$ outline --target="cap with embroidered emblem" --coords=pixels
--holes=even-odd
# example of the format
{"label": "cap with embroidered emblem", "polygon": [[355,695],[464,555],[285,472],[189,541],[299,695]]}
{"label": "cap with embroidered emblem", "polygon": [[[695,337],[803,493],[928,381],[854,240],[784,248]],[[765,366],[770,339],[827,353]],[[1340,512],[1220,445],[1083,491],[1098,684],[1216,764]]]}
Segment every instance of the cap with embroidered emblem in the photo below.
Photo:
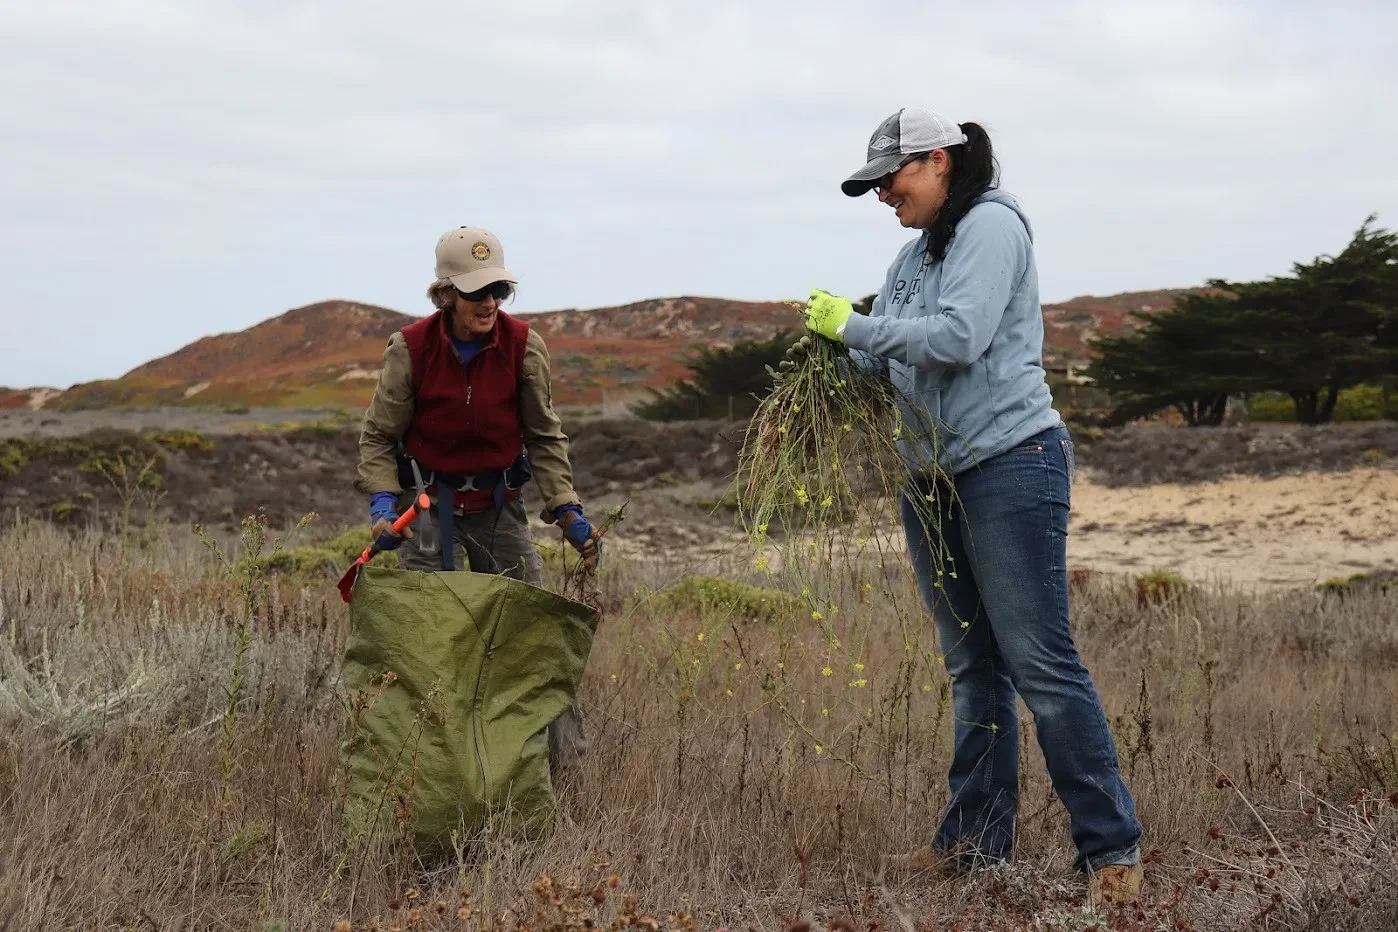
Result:
{"label": "cap with embroidered emblem", "polygon": [[869,140],[865,165],[856,171],[842,183],[842,190],[847,196],[859,197],[872,189],[880,178],[899,168],[909,160],[910,156],[967,142],[967,137],[956,122],[937,112],[924,109],[903,108],[887,118],[877,127]]}
{"label": "cap with embroidered emblem", "polygon": [[458,290],[468,294],[502,281],[517,285],[517,279],[504,267],[503,250],[497,237],[488,231],[480,228],[463,226],[449,230],[440,237],[436,247],[436,259],[435,274],[438,279],[449,279]]}

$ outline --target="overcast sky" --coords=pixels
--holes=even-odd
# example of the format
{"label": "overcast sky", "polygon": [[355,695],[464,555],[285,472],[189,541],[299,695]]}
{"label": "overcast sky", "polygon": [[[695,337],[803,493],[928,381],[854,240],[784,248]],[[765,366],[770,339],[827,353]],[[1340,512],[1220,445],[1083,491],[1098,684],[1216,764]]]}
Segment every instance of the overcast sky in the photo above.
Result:
{"label": "overcast sky", "polygon": [[1165,3],[822,2],[597,0],[587,2],[294,0],[0,1],[0,317],[6,334],[0,386],[53,385],[111,377],[206,334],[241,329],[301,304],[342,297],[424,314],[437,236],[466,223],[495,230],[521,283],[515,311],[598,306],[680,293],[777,300],[821,287],[855,296],[873,292],[906,233],[874,198],[846,199],[838,183],[861,163],[871,130],[899,106],[923,106],[987,125],[1002,157],[1002,186],[1019,197],[1034,225],[1043,300],[1285,273],[1292,261],[1339,250],[1369,211],[1398,227],[1398,70],[1396,5]]}

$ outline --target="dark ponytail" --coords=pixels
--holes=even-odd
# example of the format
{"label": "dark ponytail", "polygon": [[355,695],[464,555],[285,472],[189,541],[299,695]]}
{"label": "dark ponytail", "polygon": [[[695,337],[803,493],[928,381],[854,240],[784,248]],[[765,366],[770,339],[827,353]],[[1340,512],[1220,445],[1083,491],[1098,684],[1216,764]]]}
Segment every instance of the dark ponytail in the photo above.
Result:
{"label": "dark ponytail", "polygon": [[951,160],[951,172],[947,198],[939,210],[929,230],[927,257],[929,262],[942,261],[955,233],[956,227],[980,196],[998,185],[998,167],[989,137],[984,128],[973,122],[959,124],[967,138],[967,143],[950,146],[945,149]]}

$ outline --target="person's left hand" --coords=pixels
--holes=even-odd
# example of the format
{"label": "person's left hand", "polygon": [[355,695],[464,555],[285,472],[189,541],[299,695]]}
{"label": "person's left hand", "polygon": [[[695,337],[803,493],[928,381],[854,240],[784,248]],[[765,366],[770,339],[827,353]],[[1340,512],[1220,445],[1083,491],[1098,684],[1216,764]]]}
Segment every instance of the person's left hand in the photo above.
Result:
{"label": "person's left hand", "polygon": [[562,529],[565,537],[583,557],[600,563],[601,544],[593,527],[584,516],[581,506],[574,504],[566,504],[554,510],[555,523]]}

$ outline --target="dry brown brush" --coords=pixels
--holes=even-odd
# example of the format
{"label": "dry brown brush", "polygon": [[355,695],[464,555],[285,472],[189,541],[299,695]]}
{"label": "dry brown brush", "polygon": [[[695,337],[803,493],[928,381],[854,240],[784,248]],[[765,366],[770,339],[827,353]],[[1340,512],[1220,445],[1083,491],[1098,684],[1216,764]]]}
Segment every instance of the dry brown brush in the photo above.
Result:
{"label": "dry brown brush", "polygon": [[[1393,927],[1398,871],[1398,712],[1398,642],[1392,595],[1374,590],[1338,600],[1310,591],[1255,595],[1198,585],[1142,606],[1129,582],[1092,577],[1073,587],[1076,634],[1104,699],[1146,830],[1147,898],[1140,906],[1100,916],[1085,911],[1083,881],[1071,872],[1066,823],[1026,727],[1017,862],[961,881],[878,878],[879,855],[925,844],[943,802],[950,730],[949,685],[941,668],[908,661],[898,615],[921,618],[909,578],[891,572],[878,599],[841,593],[833,634],[858,648],[832,653],[829,630],[800,603],[779,619],[748,614],[741,598],[664,599],[677,580],[702,572],[765,587],[773,582],[746,559],[710,566],[632,567],[616,559],[596,578],[609,610],[582,689],[592,753],[567,787],[552,837],[531,844],[494,832],[462,839],[452,857],[425,864],[399,843],[349,851],[335,789],[341,747],[359,697],[344,694],[336,678],[347,613],[331,581],[278,576],[238,642],[243,593],[188,531],[170,528],[124,556],[115,538],[22,521],[0,530],[0,923],[15,929],[287,929],[672,928],[897,930],[968,929],[1372,929]],[[225,744],[229,676],[241,648],[237,714]]]}

